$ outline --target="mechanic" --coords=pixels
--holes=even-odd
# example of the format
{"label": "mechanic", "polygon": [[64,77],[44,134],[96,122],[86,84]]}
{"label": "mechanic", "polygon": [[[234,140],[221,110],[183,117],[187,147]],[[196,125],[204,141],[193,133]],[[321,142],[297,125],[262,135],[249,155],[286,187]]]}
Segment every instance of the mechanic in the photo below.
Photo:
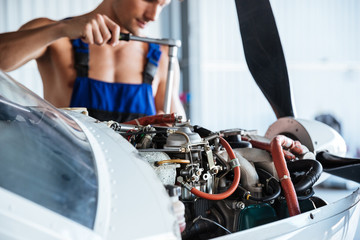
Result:
{"label": "mechanic", "polygon": [[[168,56],[168,47],[133,41],[127,42],[118,40],[121,32],[141,35],[142,31],[150,21],[155,21],[161,11],[172,0],[103,0],[94,10],[83,15],[56,21],[45,18],[35,19],[22,26],[18,31],[0,34],[0,69],[4,71],[13,71],[34,58],[37,62],[38,68],[43,81],[44,93],[44,98],[57,107],[87,107],[90,115],[102,121],[111,120],[122,122],[143,116],[163,113],[167,74]],[[177,62],[175,69],[174,87],[171,105],[171,112],[175,112],[184,117],[185,113],[178,96],[179,89],[179,67]]]}

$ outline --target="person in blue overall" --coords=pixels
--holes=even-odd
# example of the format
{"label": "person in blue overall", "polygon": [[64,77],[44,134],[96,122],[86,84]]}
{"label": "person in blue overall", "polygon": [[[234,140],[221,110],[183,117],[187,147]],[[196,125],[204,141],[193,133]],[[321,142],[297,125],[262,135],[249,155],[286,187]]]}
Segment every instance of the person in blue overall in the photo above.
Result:
{"label": "person in blue overall", "polygon": [[[94,10],[86,14],[57,21],[46,18],[35,19],[22,26],[18,31],[0,34],[0,69],[4,71],[11,71],[16,69],[32,59],[36,60],[43,83],[44,91],[44,98],[57,107],[86,107],[90,115],[97,119],[104,121],[113,120],[120,122],[124,122],[138,117],[163,113],[167,74],[168,56],[168,47],[132,41],[128,42],[118,40],[120,32],[129,33],[141,36],[143,30],[149,22],[155,21],[161,11],[172,0],[103,0]],[[185,113],[178,96],[179,88],[179,66],[175,63],[175,77],[171,108],[171,112],[175,112],[184,117]]]}

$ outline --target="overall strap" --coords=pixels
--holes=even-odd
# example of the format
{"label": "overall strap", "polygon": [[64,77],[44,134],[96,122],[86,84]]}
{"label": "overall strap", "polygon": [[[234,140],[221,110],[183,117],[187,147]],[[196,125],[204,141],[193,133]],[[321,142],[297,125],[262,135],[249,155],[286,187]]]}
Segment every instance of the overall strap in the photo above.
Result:
{"label": "overall strap", "polygon": [[73,46],[74,52],[74,60],[75,62],[74,67],[77,72],[77,77],[88,77],[88,73],[89,67],[88,65],[89,61],[89,51],[88,44],[83,42],[81,39],[74,39],[76,40],[71,40]]}
{"label": "overall strap", "polygon": [[151,85],[154,78],[156,74],[158,67],[158,63],[161,56],[161,54],[160,45],[152,43],[149,44],[149,49],[148,53],[146,57],[147,58],[147,62],[143,73],[143,83],[146,83]]}
{"label": "overall strap", "polygon": [[[74,52],[74,56],[75,64],[74,66],[77,72],[77,77],[88,77],[89,64],[89,48],[87,43],[85,43],[80,39],[76,39],[71,41],[73,46]],[[148,53],[146,57],[147,61],[143,75],[143,83],[147,83],[151,85],[154,78],[156,74],[158,67],[158,63],[160,59],[161,55],[160,45],[152,43],[149,44],[149,49]]]}

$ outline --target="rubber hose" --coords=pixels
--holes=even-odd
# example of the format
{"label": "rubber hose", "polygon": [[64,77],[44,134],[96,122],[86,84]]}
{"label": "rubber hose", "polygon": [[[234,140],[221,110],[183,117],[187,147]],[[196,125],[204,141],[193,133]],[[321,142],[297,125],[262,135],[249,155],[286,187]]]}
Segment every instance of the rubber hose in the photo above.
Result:
{"label": "rubber hose", "polygon": [[[223,193],[215,194],[210,194],[202,192],[193,187],[190,192],[197,196],[203,198],[210,200],[220,200],[224,199],[228,197],[237,189],[240,179],[240,169],[237,165],[234,169],[234,179],[231,186],[224,192]],[[228,154],[230,159],[234,159],[236,158],[235,154],[230,146],[224,138],[220,137],[220,139],[221,143],[226,150]]]}
{"label": "rubber hose", "polygon": [[156,125],[165,126],[174,124],[177,120],[175,113],[170,113],[172,114],[163,114],[148,116],[143,117],[139,118],[126,122],[122,123],[124,124],[137,125],[147,126],[145,125]]}
{"label": "rubber hose", "polygon": [[300,178],[300,181],[294,184],[294,187],[297,193],[301,193],[310,188],[314,185],[319,178],[321,174],[323,169],[321,163],[315,160],[309,159],[307,160],[301,160],[289,162],[287,162],[287,166],[289,171],[292,172],[299,172],[303,171],[307,173],[304,176]]}
{"label": "rubber hose", "polygon": [[271,148],[271,152],[276,170],[280,180],[282,188],[283,188],[285,197],[287,204],[290,216],[294,216],[300,214],[300,209],[295,189],[293,184],[290,178],[290,174],[287,168],[285,159],[282,146],[288,144],[288,140],[285,136],[279,135],[272,139],[270,144]]}
{"label": "rubber hose", "polygon": [[265,181],[269,180],[268,181],[268,183],[271,187],[273,189],[273,193],[271,195],[259,198],[254,197],[252,196],[248,198],[254,201],[268,202],[276,198],[280,195],[281,191],[281,188],[279,183],[271,174],[264,170],[260,168],[258,168],[257,171],[258,174],[260,179],[264,179]]}

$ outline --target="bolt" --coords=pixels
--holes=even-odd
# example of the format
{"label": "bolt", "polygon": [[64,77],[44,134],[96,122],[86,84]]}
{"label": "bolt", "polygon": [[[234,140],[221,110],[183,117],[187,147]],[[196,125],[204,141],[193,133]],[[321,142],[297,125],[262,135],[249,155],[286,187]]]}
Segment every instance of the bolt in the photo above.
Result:
{"label": "bolt", "polygon": [[184,180],[182,176],[178,176],[177,179],[177,181],[181,183],[181,182],[185,181]]}
{"label": "bolt", "polygon": [[244,209],[245,208],[245,204],[244,203],[240,201],[241,202],[237,202],[235,206],[236,206],[237,209]]}

